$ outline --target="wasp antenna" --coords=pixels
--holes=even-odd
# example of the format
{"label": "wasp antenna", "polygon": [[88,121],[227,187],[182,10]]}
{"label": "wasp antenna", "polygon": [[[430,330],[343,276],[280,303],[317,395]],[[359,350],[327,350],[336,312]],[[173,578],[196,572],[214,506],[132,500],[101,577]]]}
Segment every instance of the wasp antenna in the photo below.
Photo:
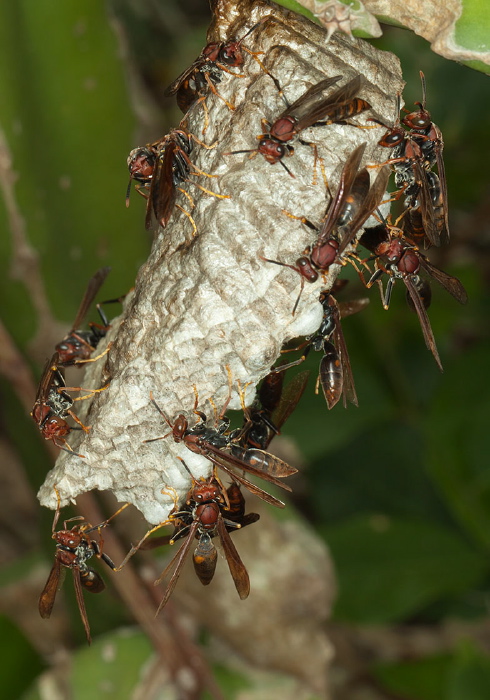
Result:
{"label": "wasp antenna", "polygon": [[389,126],[383,122],[375,118],[368,118],[367,122],[368,121],[371,121],[387,129],[391,129],[392,127]]}
{"label": "wasp antenna", "polygon": [[[71,455],[77,456],[85,460],[85,456],[81,454],[76,452],[67,444],[64,446],[60,444],[57,444],[57,447]],[[79,428],[73,427],[72,430],[75,430]]]}
{"label": "wasp antenna", "polygon": [[298,272],[298,269],[292,265],[275,260],[267,258],[261,255],[258,255],[259,259],[263,260],[263,261],[278,265],[284,267],[291,269],[297,272]]}
{"label": "wasp antenna", "polygon": [[304,287],[304,277],[301,277],[301,284],[300,291],[297,298],[292,311],[292,315],[294,316],[298,306]]}
{"label": "wasp antenna", "polygon": [[184,459],[179,456],[177,458],[179,459],[190,476],[194,484],[198,483],[197,482],[197,480],[192,473],[189,468]]}
{"label": "wasp antenna", "polygon": [[421,71],[419,71],[421,81],[422,85],[422,104],[418,103],[414,103],[416,104],[420,104],[421,108],[425,111],[426,101],[426,82],[424,73]]}
{"label": "wasp antenna", "polygon": [[378,207],[375,211],[376,216],[379,217],[380,221],[386,225],[388,224],[386,217],[384,217],[384,216],[379,208]]}
{"label": "wasp antenna", "polygon": [[230,152],[226,152],[222,154],[224,155],[229,155],[247,153],[255,153],[259,151],[256,149],[248,149],[246,150],[239,150]]}
{"label": "wasp antenna", "polygon": [[268,16],[263,18],[252,26],[237,42],[240,46],[246,37],[247,38],[260,24],[264,23],[264,21],[268,19]]}
{"label": "wasp antenna", "polygon": [[292,178],[295,178],[295,176],[287,166],[286,166],[282,160],[279,161],[282,166],[286,171]]}
{"label": "wasp antenna", "polygon": [[150,399],[153,404],[158,411],[170,427],[172,428],[171,422],[170,421],[166,415],[157,403],[155,399],[154,398],[153,392],[150,391]]}
{"label": "wasp antenna", "polygon": [[59,492],[57,488],[57,485],[54,485],[53,488],[55,492],[57,501],[57,505],[52,525],[52,534],[54,538],[54,535],[59,518],[61,507],[61,498]]}

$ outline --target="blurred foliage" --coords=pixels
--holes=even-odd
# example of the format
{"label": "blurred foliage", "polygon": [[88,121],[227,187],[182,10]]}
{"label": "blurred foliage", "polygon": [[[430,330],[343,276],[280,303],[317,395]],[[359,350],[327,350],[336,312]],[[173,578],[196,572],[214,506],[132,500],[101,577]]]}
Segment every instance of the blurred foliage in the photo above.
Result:
{"label": "blurred foliage", "polygon": [[[487,613],[490,575],[490,498],[488,414],[489,300],[490,188],[485,147],[490,95],[483,76],[433,54],[425,41],[402,29],[388,28],[376,45],[399,55],[407,82],[404,98],[408,107],[421,98],[419,69],[427,75],[428,107],[444,135],[453,243],[447,250],[434,251],[433,262],[461,278],[470,293],[470,303],[463,309],[441,289],[435,289],[430,315],[445,371],[441,376],[423,341],[417,318],[406,306],[404,286],[398,282],[389,312],[382,310],[376,290],[371,290],[369,308],[343,324],[361,406],[327,411],[323,397],[314,395],[312,380],[300,407],[283,431],[295,437],[306,462],[303,486],[295,504],[332,548],[341,584],[336,619],[359,623],[372,622],[441,625],[451,616],[478,621]],[[89,276],[101,265],[113,266],[102,296],[118,296],[130,287],[150,245],[143,228],[143,201],[134,195],[128,211],[123,204],[128,180],[125,158],[131,148],[161,135],[180,118],[173,102],[162,98],[163,88],[196,57],[204,44],[208,13],[206,0],[113,3],[110,23],[105,8],[95,0],[35,3],[23,0],[0,7],[0,84],[2,88],[0,119],[18,176],[15,192],[29,240],[38,253],[53,315],[70,324]],[[469,644],[446,654],[372,667],[372,674],[389,691],[411,700],[477,700],[488,696],[490,666],[479,650]],[[106,639],[75,656],[73,671],[79,698],[90,696],[84,681],[110,682],[110,697],[127,697],[134,676],[149,653],[148,642],[136,635],[114,639],[117,662],[99,669]],[[36,331],[36,315],[22,282],[11,270],[12,241],[6,234],[0,240],[2,320],[30,361],[29,344]],[[49,464],[34,428],[9,386],[2,382],[1,430],[18,452],[35,493]],[[10,670],[21,660],[30,673],[9,674],[4,696],[16,698],[41,667],[40,656],[10,623],[1,622],[0,634]],[[126,620],[119,607],[95,596],[87,604],[95,635],[114,628]],[[116,36],[121,37],[138,82],[129,95]],[[345,271],[351,282],[340,299],[367,295],[353,271]],[[230,698],[243,681],[225,671],[219,677]],[[79,643],[84,640],[71,588],[69,594]],[[316,378],[320,356],[313,351],[305,364]],[[135,110],[150,116],[136,135]],[[49,539],[51,514],[42,514],[45,536]],[[4,232],[10,232],[3,201],[0,210]]]}
{"label": "blurred foliage", "polygon": [[447,696],[445,691],[446,681],[455,660],[451,655],[444,656],[432,656],[419,660],[401,663],[379,664],[373,670],[374,675],[386,688],[404,698],[417,698],[417,700],[447,700]]}
{"label": "blurred foliage", "polygon": [[[142,633],[133,629],[122,629],[114,633],[101,636],[89,647],[81,647],[72,657],[68,681],[69,686],[72,690],[71,700],[93,700],[93,698],[103,698],[107,700],[118,700],[131,697],[131,693],[140,678],[141,670],[151,659],[153,652],[150,642]],[[44,696],[42,680],[23,696],[23,700],[41,700]]]}
{"label": "blurred foliage", "polygon": [[436,655],[420,660],[399,663],[378,665],[374,671],[375,676],[381,681],[386,688],[401,698],[424,700],[485,700],[488,696],[490,685],[490,660],[469,643],[465,643],[452,655]]}
{"label": "blurred foliage", "polygon": [[[132,132],[135,124],[117,51],[116,39],[108,24],[106,10],[98,1],[33,3],[28,0],[2,6],[0,10],[0,81],[3,97],[0,112],[0,127],[4,132],[18,178],[15,193],[29,240],[38,253],[50,303],[55,315],[68,321],[72,320],[87,281],[98,267],[109,263],[113,269],[103,293],[109,298],[122,295],[131,285],[138,267],[145,259],[148,243],[142,234],[141,214],[135,205],[128,213],[123,205],[128,178],[125,162],[126,154],[134,144]],[[10,267],[12,244],[8,236],[3,236],[0,245],[0,293],[3,299],[2,318],[22,348],[32,337],[36,320],[21,281],[12,278]],[[2,202],[0,211],[4,232],[9,230]]]}
{"label": "blurred foliage", "polygon": [[18,699],[43,669],[44,663],[29,641],[11,621],[5,617],[0,616],[0,640],[2,640],[2,659],[1,663],[2,673],[2,687],[6,697]]}
{"label": "blurred foliage", "polygon": [[449,529],[444,529],[428,519],[411,520],[400,518],[390,518],[377,514],[371,517],[365,516],[352,517],[339,524],[321,530],[330,546],[338,570],[339,582],[339,595],[336,607],[336,616],[355,622],[370,623],[388,623],[409,618],[422,610],[434,601],[442,601],[464,594],[470,589],[480,585],[488,574],[488,557],[470,548],[465,540]]}

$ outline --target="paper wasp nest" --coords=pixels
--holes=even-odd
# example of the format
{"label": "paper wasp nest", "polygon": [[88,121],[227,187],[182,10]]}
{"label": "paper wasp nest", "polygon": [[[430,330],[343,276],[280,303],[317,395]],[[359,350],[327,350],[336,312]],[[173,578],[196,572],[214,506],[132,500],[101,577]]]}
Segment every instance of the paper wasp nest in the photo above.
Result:
{"label": "paper wasp nest", "polygon": [[[176,207],[166,228],[158,231],[148,260],[141,269],[120,322],[115,322],[106,339],[113,343],[108,355],[88,367],[82,386],[99,386],[110,380],[109,389],[97,395],[85,417],[88,401],[75,404],[80,416],[91,428],[89,434],[71,433],[69,442],[85,459],[62,452],[40,491],[41,504],[55,508],[55,484],[64,503],[91,489],[111,490],[119,500],[132,502],[153,525],[164,520],[175,503],[170,487],[182,498],[189,488],[189,478],[177,457],[182,456],[196,477],[209,475],[211,463],[169,438],[147,444],[146,440],[170,431],[150,401],[150,391],[171,420],[179,413],[192,411],[196,387],[200,409],[211,417],[210,397],[219,410],[229,394],[228,375],[233,385],[231,408],[240,408],[236,382],[245,388],[246,402],[251,403],[257,383],[268,373],[286,340],[314,332],[321,322],[320,289],[329,287],[340,270],[333,265],[327,280],[306,284],[295,316],[291,314],[300,289],[300,276],[292,270],[262,261],[259,255],[292,264],[317,234],[281,211],[285,210],[319,224],[330,199],[318,166],[315,179],[313,149],[294,140],[294,156],[284,159],[294,178],[278,163],[270,165],[260,154],[251,159],[248,154],[224,155],[231,151],[256,148],[263,118],[272,122],[284,109],[283,99],[257,59],[279,80],[289,104],[324,77],[342,75],[341,85],[360,73],[363,79],[359,95],[373,106],[353,121],[365,125],[371,116],[392,125],[397,115],[396,95],[403,87],[397,58],[363,42],[334,34],[327,45],[325,30],[302,17],[264,1],[218,2],[208,41],[239,39],[264,16],[272,15],[245,39],[242,46],[258,56],[245,52],[245,65],[231,70],[243,78],[224,71],[216,89],[235,109],[210,92],[205,101],[196,103],[185,117],[184,126],[199,139],[215,148],[206,149],[196,143],[190,157],[199,169],[213,176],[191,175],[190,180],[209,190],[230,197],[222,200],[198,190],[190,181],[181,185],[195,202],[191,212],[198,231],[193,238],[190,218]],[[367,141],[364,162],[383,162],[387,152],[376,145],[383,131],[336,124],[305,130],[300,136],[317,144],[331,190],[335,192],[343,163],[356,146]],[[177,204],[190,211],[192,202],[178,191]],[[210,121],[204,134],[206,107]]]}

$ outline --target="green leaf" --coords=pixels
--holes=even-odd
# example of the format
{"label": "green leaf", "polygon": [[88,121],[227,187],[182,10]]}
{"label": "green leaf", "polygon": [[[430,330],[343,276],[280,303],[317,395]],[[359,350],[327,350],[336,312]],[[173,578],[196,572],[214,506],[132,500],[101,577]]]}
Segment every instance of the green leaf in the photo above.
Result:
{"label": "green leaf", "polygon": [[490,413],[490,395],[481,382],[487,376],[490,345],[486,343],[467,351],[447,372],[432,405],[425,428],[429,449],[429,471],[453,515],[470,536],[481,546],[490,551],[490,471],[488,467],[488,455],[490,451],[490,432],[488,428],[488,417]]}
{"label": "green leaf", "polygon": [[392,519],[383,516],[358,516],[340,525],[321,529],[331,549],[339,578],[339,597],[335,610],[336,617],[356,622],[379,623],[398,621],[417,612],[438,599],[456,594],[478,584],[489,571],[488,558],[471,550],[465,541],[453,533],[427,521]]}
{"label": "green leaf", "polygon": [[304,16],[313,21],[315,20],[313,13],[301,4],[295,0],[277,0],[277,4],[278,4],[286,8]]}
{"label": "green leaf", "polygon": [[[349,404],[347,411],[342,407],[342,400],[329,412],[321,389],[316,397],[314,391],[322,354],[318,352],[311,352],[306,362],[301,365],[301,371],[310,370],[311,374],[307,388],[298,408],[289,419],[282,431],[286,435],[293,435],[298,441],[305,457],[310,460],[324,459],[326,454],[332,453],[344,446],[352,443],[353,439],[377,423],[382,421],[393,412],[393,405],[388,390],[374,373],[367,360],[357,355],[353,368],[359,400],[359,408]],[[296,358],[298,354],[291,354],[291,358]],[[303,440],[306,433],[309,440]],[[348,345],[351,337],[347,336]],[[355,347],[352,357],[356,355]]]}
{"label": "green leaf", "polygon": [[[234,698],[242,691],[246,691],[251,689],[252,685],[251,681],[244,674],[223,665],[215,665],[213,668],[213,675],[221,690],[225,695],[226,698]],[[202,700],[213,700],[213,696],[210,692],[205,692]]]}
{"label": "green leaf", "polygon": [[311,494],[312,511],[319,524],[332,524],[361,512],[379,512],[389,517],[426,518],[447,520],[447,514],[426,473],[424,442],[419,431],[403,420],[379,420],[363,431],[353,435],[347,446],[328,452],[311,464],[309,473],[313,486]]}
{"label": "green leaf", "polygon": [[[490,15],[488,11],[488,4],[487,0],[464,0],[461,4],[462,12],[455,25],[454,40],[461,47],[467,50],[484,53],[490,51]],[[490,69],[487,65],[487,73]]]}
{"label": "green leaf", "polygon": [[486,74],[490,73],[490,66],[482,61],[474,60],[465,60],[467,61],[462,60],[461,63],[466,66],[476,71],[479,71]]}
{"label": "green leaf", "polygon": [[8,563],[1,566],[0,571],[0,587],[5,587],[13,585],[17,582],[34,574],[35,570],[39,568],[42,564],[46,564],[46,559],[38,552],[29,551],[16,559]]}
{"label": "green leaf", "polygon": [[[71,661],[71,673],[68,680],[72,700],[118,700],[131,697],[135,686],[140,682],[144,667],[154,653],[148,638],[137,630],[129,628],[95,639],[91,647],[85,645],[73,654]],[[39,680],[23,700],[36,700],[40,697],[45,697]]]}
{"label": "green leaf", "polygon": [[471,643],[466,643],[461,649],[458,654],[455,662],[452,666],[448,675],[447,690],[446,696],[447,700],[488,700],[490,693],[490,660],[473,647]]}
{"label": "green leaf", "polygon": [[[102,293],[108,298],[120,296],[132,285],[139,262],[143,262],[148,245],[142,231],[142,201],[133,201],[129,212],[123,202],[129,177],[125,161],[131,147],[134,122],[116,41],[108,22],[104,5],[94,0],[78,3],[39,3],[20,0],[14,3],[2,3],[0,7],[0,85],[2,92],[0,123],[12,156],[12,168],[17,176],[14,192],[19,212],[24,219],[28,240],[40,254],[42,276],[46,283],[49,298],[59,316],[72,321],[88,280],[98,267],[110,263],[114,269]],[[20,345],[24,345],[36,332],[35,314],[22,284],[10,277],[11,242],[10,223],[1,203],[0,220],[4,233],[0,241],[0,294],[2,298],[2,318]]]}
{"label": "green leaf", "polygon": [[0,620],[0,640],[2,652],[1,666],[2,670],[1,678],[2,688],[2,697],[7,698],[18,698],[44,667],[44,663],[21,632],[10,620],[2,616]]}
{"label": "green leaf", "polygon": [[74,700],[91,700],[95,697],[108,700],[131,696],[131,691],[141,678],[142,669],[154,652],[148,638],[140,632],[133,629],[127,629],[114,634],[106,635],[95,640],[91,648],[84,647],[76,654],[73,665],[71,679],[71,684],[74,691]]}
{"label": "green leaf", "polygon": [[373,674],[384,688],[402,698],[422,700],[448,700],[445,691],[448,673],[454,661],[454,657],[447,655],[439,655],[407,662],[387,664],[378,664],[371,669]]}

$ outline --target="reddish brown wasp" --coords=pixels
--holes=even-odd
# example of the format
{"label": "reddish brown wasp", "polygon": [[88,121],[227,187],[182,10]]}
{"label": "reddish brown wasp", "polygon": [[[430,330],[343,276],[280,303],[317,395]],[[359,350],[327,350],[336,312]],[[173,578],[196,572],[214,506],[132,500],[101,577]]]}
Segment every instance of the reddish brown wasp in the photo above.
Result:
{"label": "reddish brown wasp", "polygon": [[318,232],[318,238],[314,245],[306,250],[304,255],[297,259],[296,266],[265,258],[261,259],[293,269],[301,275],[301,289],[293,309],[294,315],[301,296],[305,281],[314,282],[318,279],[319,273],[326,273],[331,265],[338,261],[344,250],[380,203],[384,195],[390,172],[386,165],[379,171],[374,183],[370,184],[369,171],[365,168],[359,170],[366,143],[362,143],[349,156],[343,168],[335,197],[331,200],[320,229],[304,217],[295,217],[285,212],[291,218],[296,218],[310,228]]}
{"label": "reddish brown wasp", "polygon": [[377,269],[367,283],[369,288],[385,273],[389,275],[386,291],[381,290],[383,307],[388,309],[394,284],[397,279],[401,279],[405,285],[413,306],[418,315],[425,341],[428,348],[432,353],[442,372],[442,366],[426,309],[431,301],[425,288],[418,275],[421,269],[440,284],[459,302],[463,304],[467,303],[467,293],[459,280],[434,266],[409,239],[404,238],[401,231],[392,226],[383,224],[365,230],[359,242],[375,255]]}
{"label": "reddish brown wasp", "polygon": [[188,134],[182,130],[173,130],[163,138],[144,147],[133,149],[128,158],[128,165],[130,173],[130,180],[125,204],[129,205],[129,196],[132,179],[136,181],[136,188],[139,193],[146,197],[147,203],[145,226],[148,230],[151,225],[153,212],[157,221],[161,226],[165,227],[169,221],[175,202],[177,186],[188,179],[192,166],[189,156],[192,150],[192,143]]}
{"label": "reddish brown wasp", "polygon": [[422,87],[422,102],[415,102],[420,108],[416,111],[409,113],[402,119],[402,123],[410,130],[410,137],[420,146],[423,156],[425,169],[430,170],[435,165],[437,166],[443,196],[447,209],[447,201],[446,184],[444,164],[442,156],[443,146],[443,142],[442,133],[438,126],[432,122],[430,113],[426,109],[426,83],[424,73],[420,70],[420,75]]}
{"label": "reddish brown wasp", "polygon": [[234,439],[243,448],[255,448],[266,450],[275,435],[279,434],[282,426],[294,410],[305,391],[309,375],[308,371],[299,373],[284,387],[285,372],[272,370],[263,380],[258,392],[258,398],[251,406],[244,409],[244,426],[236,432]]}
{"label": "reddish brown wasp", "polygon": [[64,521],[63,530],[55,531],[60,512],[60,500],[56,489],[58,503],[52,526],[52,537],[56,542],[55,561],[39,600],[39,611],[42,618],[49,618],[53,608],[57,593],[62,583],[66,569],[72,570],[76,598],[88,643],[91,643],[90,629],[85,606],[82,589],[95,593],[101,593],[106,587],[99,573],[87,565],[87,561],[94,555],[103,560],[113,571],[116,567],[114,563],[102,550],[103,543],[101,537],[98,542],[88,537],[91,532],[98,531],[100,536],[100,529],[106,526],[111,519],[127,506],[126,504],[107,520],[97,526],[92,526],[88,523],[76,524],[70,529],[66,526],[70,521],[83,519],[79,517]]}
{"label": "reddish brown wasp", "polygon": [[316,393],[320,384],[321,384],[328,408],[332,409],[343,395],[343,405],[347,408],[347,399],[358,407],[358,401],[347,346],[341,326],[341,318],[357,313],[367,305],[368,299],[360,299],[338,303],[332,294],[322,292],[320,298],[324,311],[323,320],[317,332],[313,335],[307,338],[305,344],[299,348],[306,347],[305,351],[299,359],[287,364],[278,367],[275,371],[279,372],[301,363],[305,360],[311,349],[324,352],[320,362],[319,375],[317,380]]}
{"label": "reddish brown wasp", "polygon": [[[317,126],[324,126],[335,123],[348,124],[347,119],[371,108],[368,102],[356,96],[361,87],[361,79],[358,75],[329,96],[324,93],[343,76],[335,76],[323,80],[309,88],[300,98],[282,112],[272,125],[263,119],[262,125],[267,132],[259,136],[259,144],[258,149],[234,151],[230,153],[261,153],[268,162],[273,164],[278,162],[293,176],[282,160],[284,156],[293,154],[294,150],[292,146],[287,143],[308,127]],[[304,144],[313,145],[308,142],[299,140]]]}
{"label": "reddish brown wasp", "polygon": [[215,86],[221,81],[223,71],[236,77],[245,77],[244,75],[230,70],[230,68],[238,68],[244,64],[243,50],[256,58],[256,54],[242,46],[242,42],[261,24],[268,20],[268,16],[254,25],[238,40],[232,40],[220,43],[211,43],[206,45],[199,56],[165,91],[165,95],[176,95],[177,103],[182,112],[186,113],[196,100],[204,102],[208,89],[225,103],[232,111],[236,108],[220,95]]}
{"label": "reddish brown wasp", "polygon": [[[145,225],[146,229],[150,229],[153,215],[160,226],[165,227],[170,218],[175,205],[190,218],[195,233],[196,227],[191,215],[179,205],[175,203],[177,188],[193,203],[188,193],[178,186],[182,183],[189,181],[189,174],[211,176],[198,169],[189,158],[192,150],[192,139],[205,147],[203,143],[182,129],[175,129],[164,137],[154,143],[141,148],[133,149],[128,158],[130,178],[126,199],[127,207],[132,179],[136,181],[136,190],[147,199]],[[228,196],[213,192],[192,181],[194,185],[203,191],[218,198],[228,198]]]}
{"label": "reddish brown wasp", "polygon": [[[147,539],[151,533],[168,523],[165,522],[151,529],[138,544],[134,546],[119,568],[138,550],[149,550],[161,546],[172,544],[187,533],[186,527],[192,523],[192,507],[187,503],[181,508],[176,507],[169,515],[169,519],[174,528],[173,534]],[[261,515],[254,513],[245,513],[245,500],[238,483],[232,482],[226,490],[226,496],[220,506],[221,512],[226,521],[233,521],[233,525],[229,524],[226,525],[228,531],[233,531],[238,527],[242,528],[259,520]]]}
{"label": "reddish brown wasp", "polygon": [[[193,485],[187,496],[184,507],[173,511],[169,516],[169,520],[152,528],[138,544],[132,548],[119,568],[140,548],[149,549],[165,544],[173,544],[176,540],[186,537],[185,541],[154,585],[158,585],[173,568],[172,574],[157,612],[163,609],[174,589],[193,541],[197,539],[198,543],[193,555],[193,561],[196,574],[203,585],[209,585],[214,576],[217,560],[217,552],[212,540],[215,536],[219,537],[236,589],[241,599],[247,598],[250,591],[249,576],[231,539],[229,531],[235,530],[257,521],[260,515],[253,513],[245,514],[245,503],[239,488],[235,482],[228,488],[226,498],[223,495],[221,483],[212,475],[207,479],[196,480],[193,476]],[[174,524],[174,533],[170,536],[158,537],[145,541],[150,534],[166,524]],[[228,501],[231,507],[225,506]]]}
{"label": "reddish brown wasp", "polygon": [[79,330],[78,327],[82,322],[90,306],[110,271],[110,266],[98,270],[90,280],[77,312],[72,328],[62,341],[55,346],[58,354],[58,364],[65,367],[71,365],[79,365],[99,359],[107,350],[96,358],[90,358],[99,342],[106,334],[110,326],[108,321],[102,309],[102,304],[112,303],[123,299],[107,300],[96,305],[102,324],[89,323],[89,330]]}
{"label": "reddish brown wasp", "polygon": [[172,436],[175,442],[182,442],[190,450],[205,457],[215,465],[229,474],[233,480],[243,485],[250,491],[272,505],[283,508],[284,503],[260,488],[241,475],[235,472],[233,468],[240,470],[261,478],[287,491],[291,491],[290,487],[282,483],[279,479],[295,474],[297,470],[278,458],[260,449],[244,449],[238,445],[232,443],[233,434],[228,432],[229,420],[221,418],[218,427],[212,427],[208,425],[206,417],[203,413],[194,410],[201,420],[194,427],[189,427],[187,418],[182,414],[177,417],[173,425],[151,395],[151,400],[171,429],[171,432],[161,438],[155,438],[145,441],[150,442]]}
{"label": "reddish brown wasp", "polygon": [[138,147],[131,150],[127,159],[127,163],[130,174],[130,177],[126,193],[126,207],[129,207],[132,182],[135,181],[135,190],[146,199],[148,198],[159,148],[166,137],[146,146],[142,147]]}
{"label": "reddish brown wasp", "polygon": [[[430,114],[426,109],[426,86],[424,73],[420,72],[423,96],[422,103],[416,102],[420,109],[406,115],[400,122],[399,117],[393,127],[389,127],[377,120],[372,120],[389,129],[378,144],[393,149],[393,158],[388,162],[393,165],[396,186],[399,190],[397,197],[403,194],[405,207],[408,211],[408,220],[406,224],[412,236],[424,241],[427,246],[434,245],[438,246],[449,241],[447,189],[443,156],[443,142],[441,130],[432,122]],[[437,165],[437,173],[431,171]],[[408,130],[401,127],[402,123]]]}
{"label": "reddish brown wasp", "polygon": [[[38,389],[35,402],[31,415],[46,440],[51,440],[59,448],[82,457],[84,456],[74,452],[66,441],[65,436],[73,429],[66,420],[70,416],[83,431],[88,432],[89,428],[85,426],[71,409],[75,401],[89,399],[96,393],[105,390],[107,386],[97,389],[84,390],[80,387],[67,387],[65,381],[59,359],[59,354],[55,353],[51,359],[45,365]],[[73,398],[69,395],[68,391],[87,391],[87,395]]]}

